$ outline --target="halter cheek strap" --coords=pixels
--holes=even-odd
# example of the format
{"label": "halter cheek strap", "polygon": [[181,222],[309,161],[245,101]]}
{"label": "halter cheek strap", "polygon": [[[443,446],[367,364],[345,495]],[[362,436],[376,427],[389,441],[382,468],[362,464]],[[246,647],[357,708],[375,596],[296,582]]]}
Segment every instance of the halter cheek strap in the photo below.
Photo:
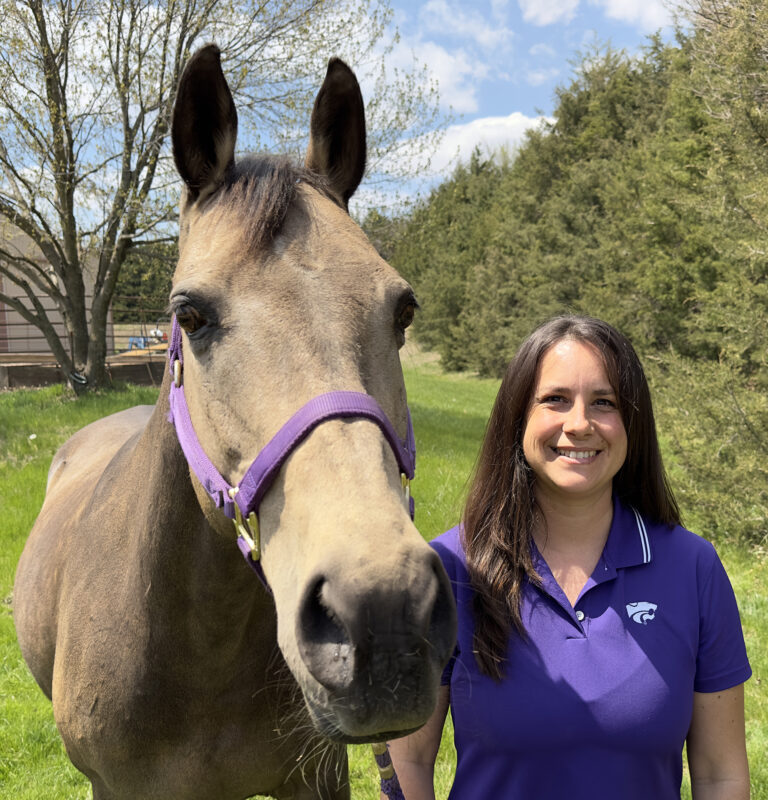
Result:
{"label": "halter cheek strap", "polygon": [[401,479],[412,519],[414,514],[414,502],[410,494],[410,482],[415,472],[415,443],[410,412],[407,410],[407,433],[404,441],[399,438],[391,423],[375,399],[368,394],[348,391],[337,391],[317,396],[300,408],[280,429],[256,457],[237,486],[230,485],[212,463],[201,446],[192,424],[182,382],[183,362],[181,329],[174,316],[169,347],[169,362],[173,377],[170,392],[170,409],[169,420],[173,422],[184,455],[192,470],[212,500],[235,523],[238,545],[246,560],[266,586],[266,580],[259,561],[260,555],[258,520],[259,505],[287,458],[315,427],[328,420],[342,418],[363,418],[375,422],[380,428],[393,451],[401,473]]}

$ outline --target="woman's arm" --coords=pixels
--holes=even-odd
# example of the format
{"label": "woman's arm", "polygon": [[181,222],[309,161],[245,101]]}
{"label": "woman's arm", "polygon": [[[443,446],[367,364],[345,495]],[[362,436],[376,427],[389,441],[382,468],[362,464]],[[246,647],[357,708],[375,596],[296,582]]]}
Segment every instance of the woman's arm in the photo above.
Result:
{"label": "woman's arm", "polygon": [[[391,759],[406,800],[435,800],[434,787],[434,768],[449,704],[449,686],[440,686],[435,711],[422,728],[410,735],[390,742],[389,746]],[[381,800],[388,800],[382,793]]]}
{"label": "woman's arm", "polygon": [[687,753],[691,779],[692,795],[695,800],[749,800],[750,792],[749,773],[745,740],[744,693],[743,684],[720,692],[706,693],[694,693],[694,700],[692,720],[687,740]]}

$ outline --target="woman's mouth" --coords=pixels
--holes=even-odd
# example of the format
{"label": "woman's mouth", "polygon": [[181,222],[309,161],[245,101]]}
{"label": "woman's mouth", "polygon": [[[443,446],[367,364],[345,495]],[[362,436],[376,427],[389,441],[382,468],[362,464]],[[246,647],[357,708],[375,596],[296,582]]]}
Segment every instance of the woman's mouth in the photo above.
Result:
{"label": "woman's mouth", "polygon": [[557,448],[553,448],[557,455],[581,461],[586,461],[596,456],[599,451],[595,450],[572,450]]}

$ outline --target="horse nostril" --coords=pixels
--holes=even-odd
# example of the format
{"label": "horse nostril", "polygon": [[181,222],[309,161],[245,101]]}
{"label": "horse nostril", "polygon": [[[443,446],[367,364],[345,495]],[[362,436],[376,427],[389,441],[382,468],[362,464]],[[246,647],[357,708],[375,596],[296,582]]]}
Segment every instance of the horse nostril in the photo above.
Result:
{"label": "horse nostril", "polygon": [[326,579],[320,578],[312,584],[306,593],[300,609],[298,620],[298,639],[301,655],[308,669],[318,682],[330,689],[342,689],[352,683],[355,663],[355,651],[345,628],[324,598]]}

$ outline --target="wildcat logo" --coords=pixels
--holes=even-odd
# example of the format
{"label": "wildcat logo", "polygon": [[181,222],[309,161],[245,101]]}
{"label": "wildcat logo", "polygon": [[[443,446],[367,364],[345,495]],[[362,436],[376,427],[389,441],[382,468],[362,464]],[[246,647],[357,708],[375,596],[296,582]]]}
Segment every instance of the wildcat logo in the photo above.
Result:
{"label": "wildcat logo", "polygon": [[650,621],[654,619],[657,608],[657,605],[649,602],[636,602],[625,605],[629,617],[639,624],[645,625]]}

